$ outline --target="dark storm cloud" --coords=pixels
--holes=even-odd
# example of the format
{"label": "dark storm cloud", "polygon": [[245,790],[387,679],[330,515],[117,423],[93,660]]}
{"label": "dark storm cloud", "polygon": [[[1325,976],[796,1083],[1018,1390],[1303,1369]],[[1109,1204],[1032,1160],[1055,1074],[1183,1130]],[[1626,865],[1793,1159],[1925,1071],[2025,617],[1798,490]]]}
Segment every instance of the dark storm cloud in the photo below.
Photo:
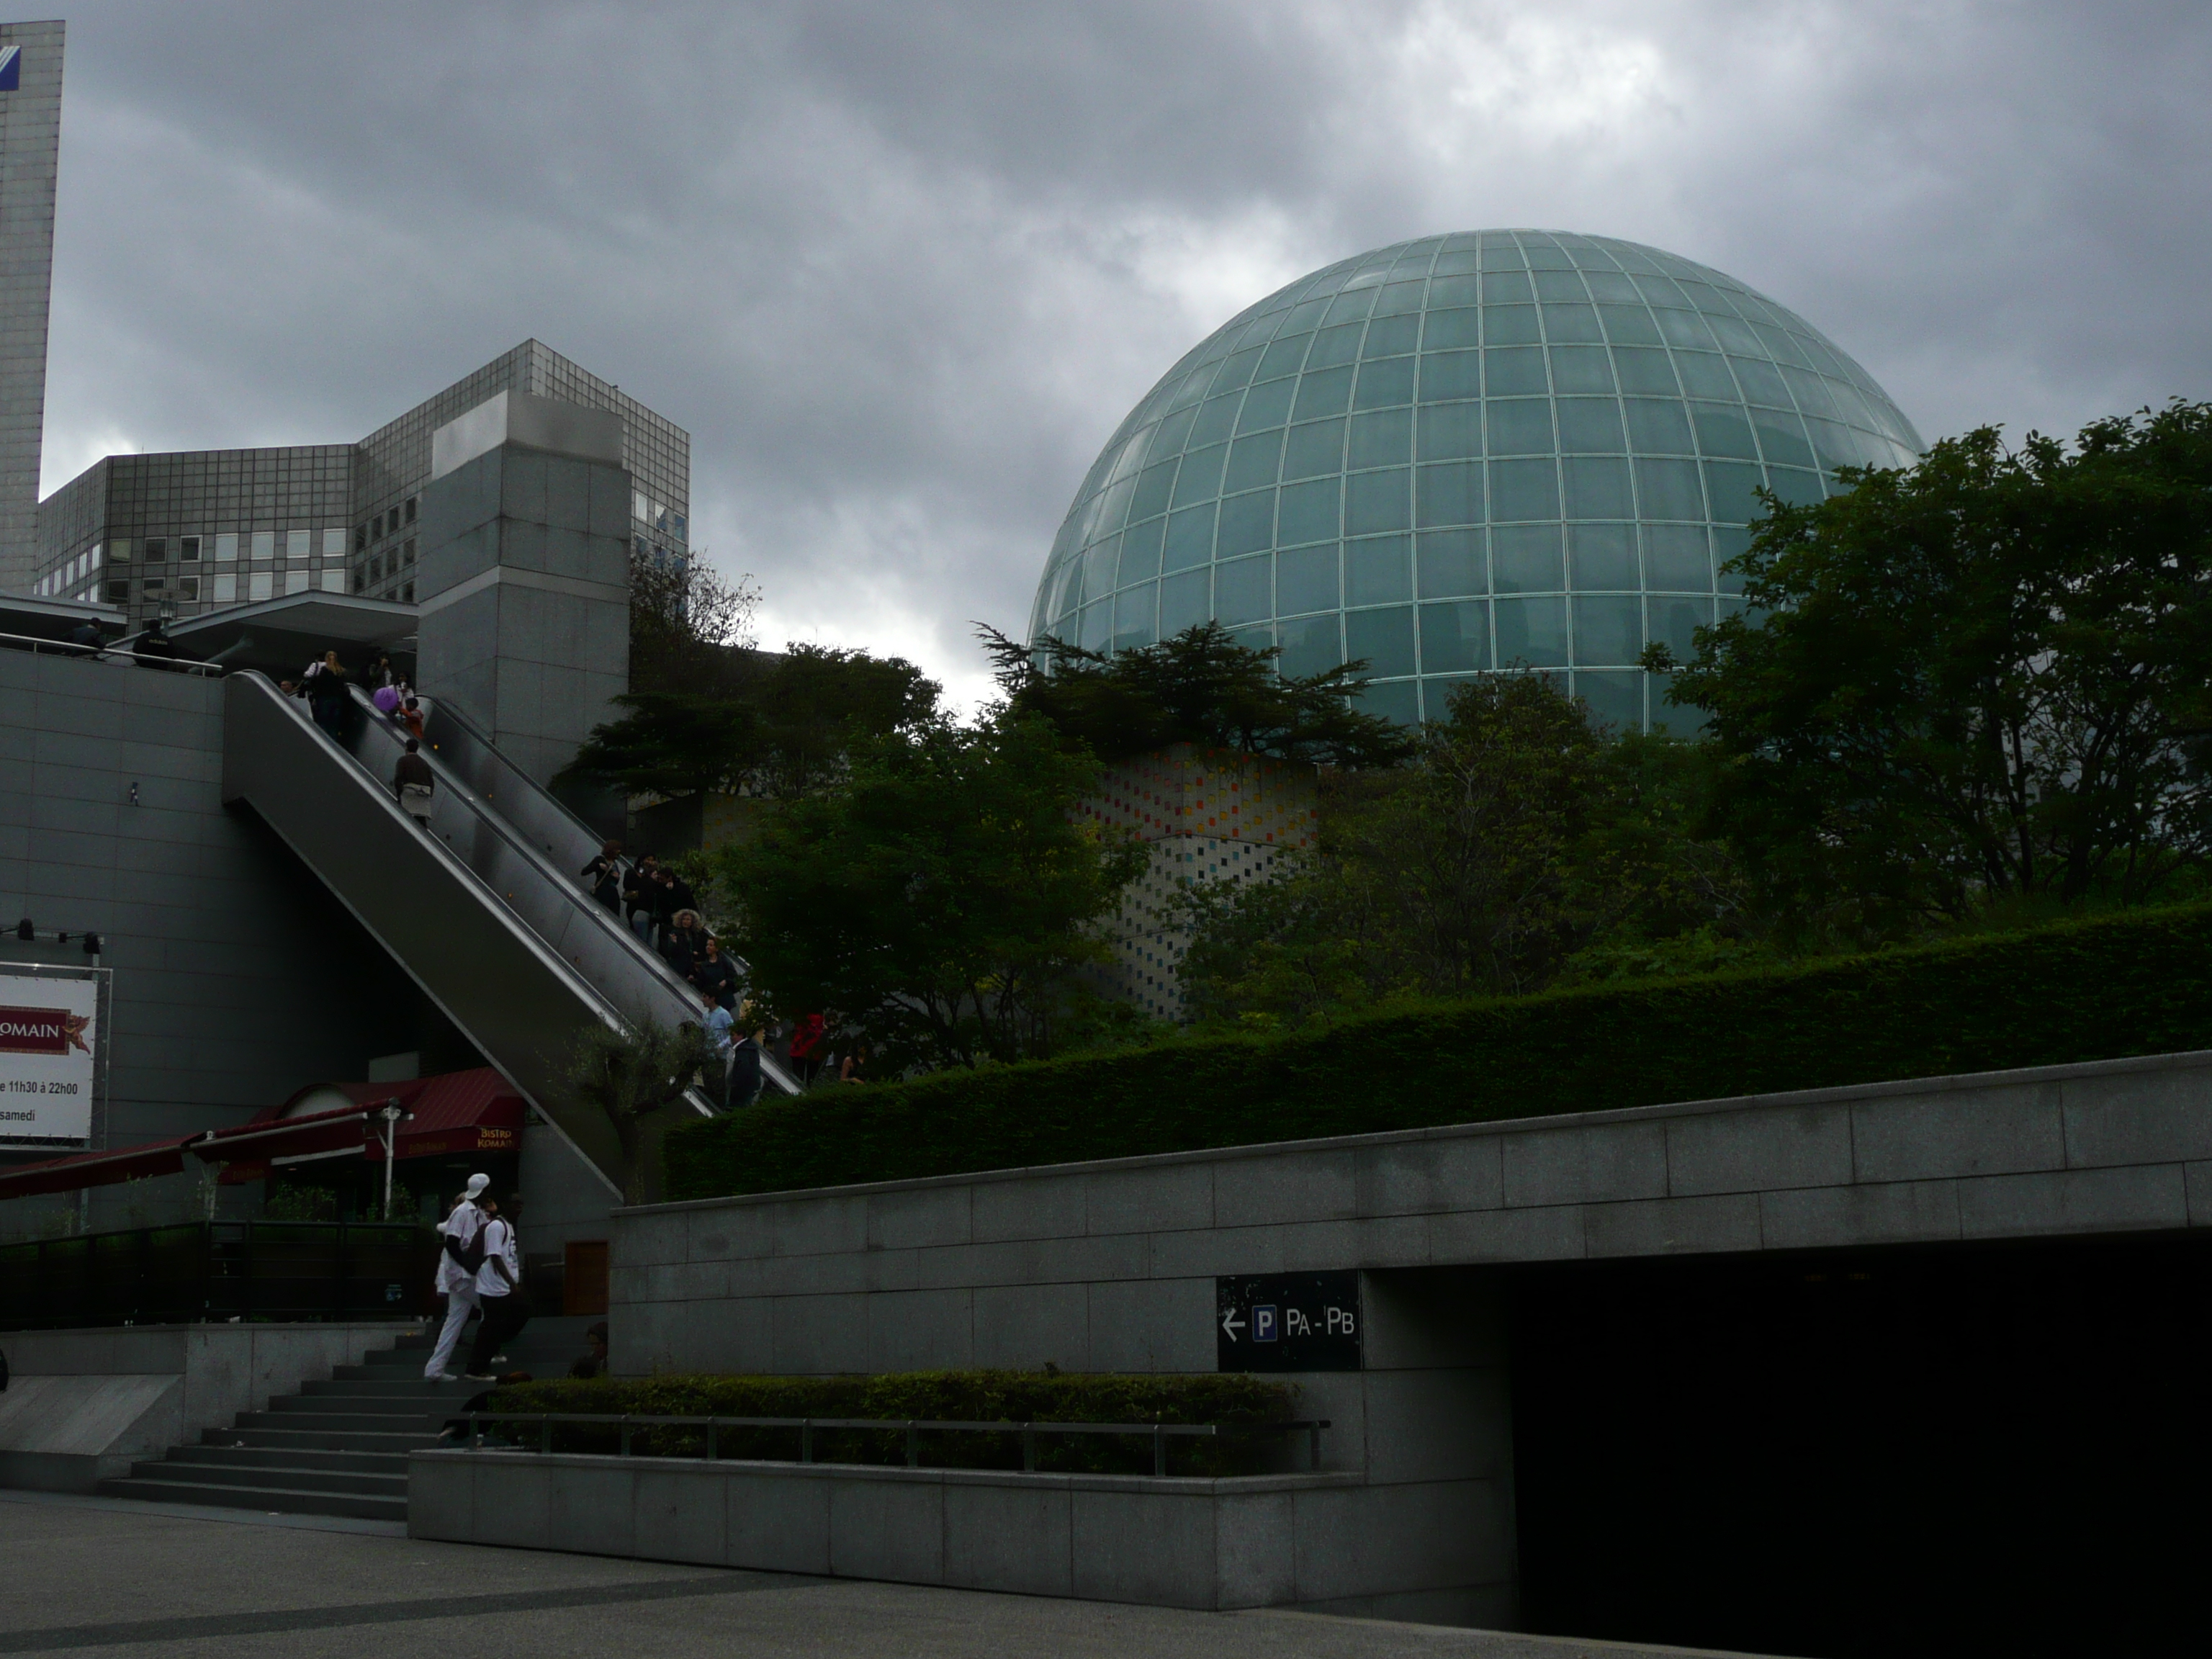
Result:
{"label": "dark storm cloud", "polygon": [[975,685],[967,620],[1021,625],[1042,554],[1094,450],[1166,364],[1237,307],[1305,269],[1367,246],[1432,230],[1528,223],[1628,235],[1717,264],[1802,311],[1864,362],[1931,436],[1986,419],[2054,428],[2171,394],[2212,392],[2212,334],[2203,319],[2211,23],[2202,6],[1281,3],[500,5],[89,7],[72,10],[49,421],[49,487],[105,449],[348,439],[532,333],[623,385],[694,433],[694,519],[722,566],[759,574],[771,639],[796,632],[908,651]]}

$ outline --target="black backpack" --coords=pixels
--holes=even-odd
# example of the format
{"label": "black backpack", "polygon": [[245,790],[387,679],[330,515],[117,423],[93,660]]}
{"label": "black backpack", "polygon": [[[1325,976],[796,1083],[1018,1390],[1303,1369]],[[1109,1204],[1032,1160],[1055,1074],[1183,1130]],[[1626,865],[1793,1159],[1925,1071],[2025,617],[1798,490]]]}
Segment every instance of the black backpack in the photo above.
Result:
{"label": "black backpack", "polygon": [[465,1244],[448,1234],[443,1238],[443,1248],[447,1255],[470,1273],[474,1273],[481,1268],[485,1255],[485,1237],[489,1218],[481,1218],[472,1237]]}

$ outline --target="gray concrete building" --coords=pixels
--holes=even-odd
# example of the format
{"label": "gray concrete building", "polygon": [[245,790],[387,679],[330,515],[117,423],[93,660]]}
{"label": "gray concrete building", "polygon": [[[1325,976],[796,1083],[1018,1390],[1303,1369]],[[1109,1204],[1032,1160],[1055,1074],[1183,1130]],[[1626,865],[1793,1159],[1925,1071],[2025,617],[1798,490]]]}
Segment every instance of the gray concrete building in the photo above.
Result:
{"label": "gray concrete building", "polygon": [[33,585],[39,561],[37,526],[65,33],[65,24],[57,21],[0,25],[0,592],[21,591]]}
{"label": "gray concrete building", "polygon": [[625,420],[611,412],[509,389],[436,433],[429,485],[422,492],[417,678],[424,689],[458,699],[485,728],[494,744],[541,787],[570,761],[591,729],[617,714],[612,701],[629,689],[629,572],[633,479],[624,465]]}
{"label": "gray concrete building", "polygon": [[432,435],[436,429],[510,392],[619,416],[621,462],[633,479],[624,522],[629,547],[641,556],[681,562],[689,557],[689,433],[537,340],[527,340],[355,443],[107,456],[64,486],[37,508],[39,555],[28,584],[39,596],[91,600],[122,607],[135,625],[161,616],[181,619],[304,592],[357,593],[410,605],[418,600],[422,495],[432,477]]}

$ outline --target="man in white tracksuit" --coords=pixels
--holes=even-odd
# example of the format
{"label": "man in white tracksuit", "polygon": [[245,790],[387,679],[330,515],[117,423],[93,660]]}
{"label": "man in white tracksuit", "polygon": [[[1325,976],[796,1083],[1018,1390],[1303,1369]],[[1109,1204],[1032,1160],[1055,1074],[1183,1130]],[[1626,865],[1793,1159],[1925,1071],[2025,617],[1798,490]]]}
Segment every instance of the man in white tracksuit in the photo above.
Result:
{"label": "man in white tracksuit", "polygon": [[489,1185],[489,1175],[478,1174],[470,1176],[465,1194],[441,1227],[441,1241],[435,1287],[447,1297],[447,1310],[440,1337],[423,1375],[429,1380],[457,1380],[447,1369],[468,1318],[478,1309],[477,1273],[457,1258],[456,1251],[466,1251],[485,1219],[475,1201]]}

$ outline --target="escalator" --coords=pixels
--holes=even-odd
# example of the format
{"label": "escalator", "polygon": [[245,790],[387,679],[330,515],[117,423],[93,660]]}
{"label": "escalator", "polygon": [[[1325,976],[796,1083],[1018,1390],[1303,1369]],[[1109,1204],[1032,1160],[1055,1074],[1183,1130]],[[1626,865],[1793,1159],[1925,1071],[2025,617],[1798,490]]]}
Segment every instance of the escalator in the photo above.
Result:
{"label": "escalator", "polygon": [[[508,763],[453,709],[434,710],[424,749],[438,780],[428,835],[399,809],[388,781],[404,740],[356,691],[343,744],[314,724],[304,702],[284,696],[264,676],[247,672],[226,678],[223,799],[248,803],[385,947],[433,1000],[617,1192],[627,1170],[619,1138],[602,1111],[574,1100],[568,1079],[579,1037],[592,1025],[624,1029],[646,1018],[670,1025],[702,1017],[698,997],[662,960],[584,890],[574,873],[598,848],[590,830]],[[796,1093],[796,1085],[774,1062],[763,1062],[767,1086]],[[693,1093],[693,1110],[712,1109]]]}

